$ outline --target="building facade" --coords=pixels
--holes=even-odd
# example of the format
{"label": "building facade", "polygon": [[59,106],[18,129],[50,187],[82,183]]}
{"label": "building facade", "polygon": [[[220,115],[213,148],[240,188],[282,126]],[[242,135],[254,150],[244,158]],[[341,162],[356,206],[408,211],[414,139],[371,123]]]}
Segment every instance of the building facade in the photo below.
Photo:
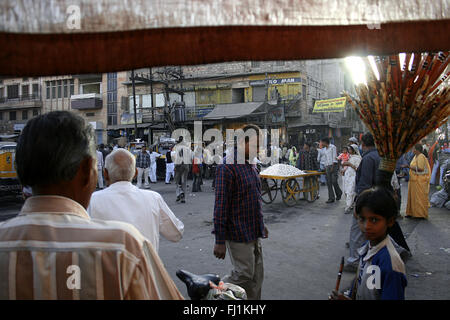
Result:
{"label": "building facade", "polygon": [[[362,123],[348,104],[342,112],[315,113],[314,108],[315,101],[340,97],[343,89],[352,93],[353,87],[340,59],[335,60],[243,62],[222,63],[194,66],[147,68],[135,70],[134,91],[131,71],[35,78],[2,79],[0,83],[0,133],[19,133],[28,119],[39,114],[56,110],[69,110],[79,114],[95,128],[97,143],[114,143],[120,138],[128,140],[140,138],[151,144],[157,142],[160,136],[169,136],[174,128],[183,127],[191,130],[195,120],[202,120],[204,128],[214,127],[219,129],[238,128],[250,122],[268,129],[279,129],[280,142],[300,146],[306,141],[313,142],[324,136],[330,136],[338,147],[350,137],[364,131]],[[135,133],[135,118],[137,122]]]}
{"label": "building facade", "polygon": [[28,120],[42,112],[43,103],[41,90],[42,86],[42,82],[40,78],[2,78],[0,81],[0,135],[8,135],[20,133]]}

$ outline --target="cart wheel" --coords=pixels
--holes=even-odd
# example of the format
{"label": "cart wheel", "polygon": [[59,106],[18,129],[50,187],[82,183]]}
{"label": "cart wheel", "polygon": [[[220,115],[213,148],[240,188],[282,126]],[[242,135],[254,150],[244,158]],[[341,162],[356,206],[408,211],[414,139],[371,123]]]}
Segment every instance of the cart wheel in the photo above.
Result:
{"label": "cart wheel", "polygon": [[296,179],[288,179],[290,180],[285,180],[281,182],[280,190],[284,203],[288,206],[293,206],[298,203],[297,202],[300,191],[300,188],[298,183]]}
{"label": "cart wheel", "polygon": [[261,179],[261,192],[262,200],[265,204],[269,204],[273,202],[275,199],[277,195],[278,186],[277,185],[277,181],[273,179],[268,179],[265,178]]}
{"label": "cart wheel", "polygon": [[311,190],[307,192],[304,192],[304,196],[307,201],[309,202],[313,202],[318,198],[319,194],[319,187],[318,178],[316,177],[309,177],[304,181],[305,185],[305,189]]}

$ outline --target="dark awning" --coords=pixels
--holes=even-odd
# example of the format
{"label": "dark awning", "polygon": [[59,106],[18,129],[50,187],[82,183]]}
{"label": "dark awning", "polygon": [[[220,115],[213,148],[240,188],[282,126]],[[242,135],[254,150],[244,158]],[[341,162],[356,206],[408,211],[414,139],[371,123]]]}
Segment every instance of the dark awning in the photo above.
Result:
{"label": "dark awning", "polygon": [[201,119],[208,120],[233,119],[242,117],[247,116],[251,114],[259,108],[264,105],[264,102],[250,102],[246,103],[225,104],[217,105],[213,110]]}
{"label": "dark awning", "polygon": [[[117,125],[108,125],[107,130],[119,130],[124,129],[135,128],[135,125],[133,124],[121,124]],[[149,123],[143,123],[141,124],[137,124],[137,127],[140,128],[146,128],[152,125]]]}

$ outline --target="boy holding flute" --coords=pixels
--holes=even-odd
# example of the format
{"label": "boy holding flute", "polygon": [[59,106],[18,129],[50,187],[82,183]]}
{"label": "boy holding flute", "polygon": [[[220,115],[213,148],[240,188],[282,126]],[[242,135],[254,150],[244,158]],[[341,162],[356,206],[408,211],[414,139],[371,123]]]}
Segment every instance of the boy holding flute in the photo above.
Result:
{"label": "boy holding flute", "polygon": [[346,295],[335,290],[329,296],[329,300],[404,300],[404,294],[407,283],[404,263],[397,252],[388,233],[388,228],[392,227],[394,224],[398,208],[391,192],[385,188],[377,187],[363,191],[356,202],[355,211],[360,229],[367,240],[365,244],[358,250],[360,257],[358,269],[350,292]]}

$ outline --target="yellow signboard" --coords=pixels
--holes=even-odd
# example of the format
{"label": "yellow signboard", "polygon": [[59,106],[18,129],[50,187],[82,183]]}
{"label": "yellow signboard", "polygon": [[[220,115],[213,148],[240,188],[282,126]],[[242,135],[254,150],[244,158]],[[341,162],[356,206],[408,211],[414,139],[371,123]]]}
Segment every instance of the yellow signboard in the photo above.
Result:
{"label": "yellow signboard", "polygon": [[1,151],[0,152],[0,178],[16,178],[17,176],[14,165],[14,155],[15,151],[9,150],[3,150]]}
{"label": "yellow signboard", "polygon": [[346,104],[346,97],[343,97],[339,98],[323,100],[320,100],[316,101],[314,106],[313,113],[328,112],[340,112],[344,111]]}

